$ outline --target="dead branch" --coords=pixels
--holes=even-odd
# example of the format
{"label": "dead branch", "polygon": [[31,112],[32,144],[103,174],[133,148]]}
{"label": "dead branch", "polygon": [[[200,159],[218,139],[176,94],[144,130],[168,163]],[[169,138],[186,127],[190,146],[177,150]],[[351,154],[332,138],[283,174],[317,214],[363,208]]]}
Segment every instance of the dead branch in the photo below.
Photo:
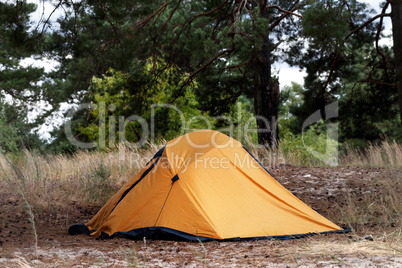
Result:
{"label": "dead branch", "polygon": [[234,34],[232,35],[236,34],[241,35],[245,37],[251,41],[254,41],[254,39],[249,35],[243,32],[232,32],[228,34]]}
{"label": "dead branch", "polygon": [[285,41],[284,40],[280,40],[275,44],[273,44],[271,49],[274,50],[281,44]]}
{"label": "dead branch", "polygon": [[245,62],[235,65],[228,66],[223,68],[220,68],[220,70],[232,69],[241,67],[242,66],[249,64],[249,61]]}
{"label": "dead branch", "polygon": [[118,34],[118,30],[114,24],[113,24],[109,18],[109,17],[106,12],[103,4],[100,0],[98,0],[98,2],[102,9],[104,15],[107,20],[112,27],[116,37],[116,41],[117,40],[119,44],[120,42],[120,40]]}
{"label": "dead branch", "polygon": [[277,9],[282,12],[287,14],[296,16],[302,18],[303,18],[303,16],[299,14],[293,12],[289,10],[286,10],[282,8],[277,5],[268,5],[270,6],[266,6],[265,9],[273,8]]}
{"label": "dead branch", "polygon": [[357,83],[368,83],[382,85],[394,87],[396,87],[396,83],[390,83],[378,81],[367,79],[365,80],[360,80],[356,82],[355,81],[355,85]]}
{"label": "dead branch", "polygon": [[135,28],[142,27],[144,26],[158,14],[164,10],[168,5],[168,3],[166,2],[164,3],[162,3],[157,10],[152,13],[152,14],[145,18],[137,21],[134,25]]}
{"label": "dead branch", "polygon": [[291,7],[288,11],[289,12],[284,12],[277,20],[272,23],[269,29],[269,31],[272,31],[276,26],[280,24],[281,21],[285,18],[290,15],[295,15],[302,18],[302,16],[294,13],[293,11],[295,11],[297,7],[299,0],[297,0]]}
{"label": "dead branch", "polygon": [[180,5],[182,1],[183,0],[180,0],[174,8],[169,16],[163,24],[163,26],[164,28],[173,16],[177,9]]}
{"label": "dead branch", "polygon": [[48,17],[46,21],[44,22],[41,33],[40,33],[41,35],[44,31],[46,26],[49,22],[51,17],[56,10],[60,7],[63,1],[64,0],[60,0],[58,4],[56,6],[52,11],[50,15]]}

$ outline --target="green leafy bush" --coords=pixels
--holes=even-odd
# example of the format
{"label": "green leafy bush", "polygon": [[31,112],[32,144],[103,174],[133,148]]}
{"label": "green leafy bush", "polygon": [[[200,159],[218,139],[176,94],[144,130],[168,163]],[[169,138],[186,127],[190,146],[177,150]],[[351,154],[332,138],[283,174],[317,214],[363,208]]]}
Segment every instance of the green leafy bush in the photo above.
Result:
{"label": "green leafy bush", "polygon": [[286,159],[292,159],[295,163],[293,164],[312,165],[337,165],[338,161],[338,151],[339,143],[335,140],[331,138],[331,129],[323,131],[324,124],[316,124],[300,134],[293,134],[288,128],[287,123],[292,121],[287,122],[282,122],[280,132],[280,142],[279,146]]}
{"label": "green leafy bush", "polygon": [[[111,69],[101,77],[93,77],[91,88],[91,96],[93,100],[94,107],[91,111],[91,120],[89,124],[81,125],[78,130],[93,142],[97,142],[100,147],[114,146],[122,137],[129,142],[138,142],[145,137],[145,141],[150,138],[147,132],[151,131],[150,126],[155,132],[155,139],[163,139],[170,140],[185,132],[201,128],[213,128],[208,123],[214,120],[197,108],[198,104],[194,92],[197,85],[196,81],[189,82],[189,75],[180,71],[176,66],[166,64],[163,60],[155,60],[151,58],[143,68],[142,72],[133,74],[125,73]],[[124,129],[118,123],[124,120]]]}
{"label": "green leafy bush", "polygon": [[16,152],[18,149],[18,136],[17,129],[5,123],[5,121],[0,118],[0,153],[12,152]]}

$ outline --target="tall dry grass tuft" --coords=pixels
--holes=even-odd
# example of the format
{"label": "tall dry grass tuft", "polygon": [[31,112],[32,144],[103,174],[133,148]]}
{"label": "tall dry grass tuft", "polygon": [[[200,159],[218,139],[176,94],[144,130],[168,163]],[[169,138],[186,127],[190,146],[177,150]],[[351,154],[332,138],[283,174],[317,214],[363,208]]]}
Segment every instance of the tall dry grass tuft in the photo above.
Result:
{"label": "tall dry grass tuft", "polygon": [[[402,243],[402,173],[398,170],[391,170],[387,173],[380,173],[377,178],[372,179],[371,184],[377,186],[367,191],[363,197],[357,196],[351,193],[347,194],[345,204],[339,208],[343,212],[347,222],[355,229],[359,229],[360,233],[370,230],[375,230],[388,233],[386,239],[391,240],[397,240]],[[392,228],[392,232],[386,232]]]}
{"label": "tall dry grass tuft", "polygon": [[283,165],[287,163],[287,160],[286,160],[282,150],[273,148],[266,147],[248,146],[248,150],[264,167],[269,168],[275,168],[279,166]]}
{"label": "tall dry grass tuft", "polygon": [[[380,143],[371,143],[367,148],[362,150],[346,144],[344,152],[339,155],[339,159],[337,159],[338,155],[335,151],[331,151],[327,154],[324,152],[315,155],[322,155],[318,158],[312,154],[311,149],[315,150],[319,152],[322,146],[318,148],[310,147],[302,143],[289,144],[288,142],[279,142],[278,147],[274,148],[259,146],[249,143],[245,144],[246,148],[266,167],[276,167],[282,164],[288,164],[298,166],[305,166],[309,167],[318,166],[329,166],[325,163],[337,163],[341,166],[364,167],[378,167],[396,169],[402,169],[402,145],[394,141],[385,140]],[[329,147],[333,150],[335,145]]]}
{"label": "tall dry grass tuft", "polygon": [[325,166],[324,162],[310,154],[307,154],[303,149],[303,153],[302,151],[295,149],[293,150],[285,149],[280,142],[279,147],[275,148],[251,145],[246,146],[252,155],[255,156],[262,165],[268,168],[276,168],[282,166],[286,164],[297,166],[304,166],[308,167],[319,166]]}
{"label": "tall dry grass tuft", "polygon": [[149,160],[162,145],[151,144],[145,149],[141,149],[131,144],[123,144],[116,148],[105,151],[79,151],[72,155],[64,155],[42,154],[26,150],[18,154],[0,155],[0,181],[5,181],[12,189],[21,190],[29,204],[36,210],[52,210],[56,208],[66,206],[72,203],[92,205],[100,205],[107,201],[121,185],[142,169]]}
{"label": "tall dry grass tuft", "polygon": [[[402,145],[397,143],[386,140],[378,144],[372,144],[364,150],[359,150],[346,145],[346,152],[340,155],[340,166],[345,166],[371,168],[382,168],[383,170],[369,182],[372,186],[368,186],[364,196],[358,193],[351,192],[345,195],[345,203],[339,207],[339,215],[334,216],[340,221],[346,221],[351,227],[359,230],[359,233],[376,230],[380,232],[388,228],[387,235],[383,238],[398,243],[402,242],[402,174],[401,170],[402,166]],[[275,149],[249,147],[249,151],[266,167],[277,167],[284,163],[299,166],[323,166],[323,163],[312,155],[306,158],[306,153],[302,159],[299,152],[296,147],[292,150],[284,150],[279,143],[279,147]]]}
{"label": "tall dry grass tuft", "polygon": [[[34,211],[52,211],[72,204],[85,205],[102,205],[127,181],[142,169],[145,165],[163,145],[149,143],[146,149],[139,148],[130,143],[126,143],[104,151],[89,151],[83,150],[70,155],[41,154],[37,152],[26,150],[18,154],[0,155],[0,182],[6,181],[13,189],[20,190]],[[402,166],[402,146],[394,142],[385,141],[380,144],[372,144],[366,150],[361,151],[348,147],[346,153],[341,156],[341,165],[364,167],[387,167],[392,175],[379,177],[371,183],[381,185],[379,193],[374,191],[365,194],[364,198],[357,203],[355,196],[349,196],[345,206],[341,208],[351,224],[363,226],[372,223],[389,226],[398,226],[402,231],[402,197],[402,176],[400,170]],[[323,164],[313,157],[301,160],[297,149],[284,151],[280,143],[279,148],[273,149],[248,146],[250,152],[266,167],[276,167],[286,164],[311,166]]]}
{"label": "tall dry grass tuft", "polygon": [[402,145],[392,141],[385,140],[378,144],[374,143],[369,144],[367,148],[362,150],[346,145],[346,150],[340,157],[341,165],[347,166],[366,167],[380,167],[396,169],[402,169]]}

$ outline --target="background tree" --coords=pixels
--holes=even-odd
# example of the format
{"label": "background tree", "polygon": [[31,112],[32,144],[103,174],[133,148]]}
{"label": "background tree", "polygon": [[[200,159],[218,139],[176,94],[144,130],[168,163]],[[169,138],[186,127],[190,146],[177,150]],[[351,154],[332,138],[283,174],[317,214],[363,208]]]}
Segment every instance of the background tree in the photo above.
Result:
{"label": "background tree", "polygon": [[[154,61],[150,59],[142,72],[135,75],[119,72],[111,69],[101,77],[94,77],[91,86],[95,107],[91,111],[89,123],[79,127],[79,131],[86,136],[88,141],[95,141],[98,145],[102,144],[101,138],[105,139],[103,146],[113,146],[118,142],[126,141],[139,142],[144,138],[148,138],[149,127],[152,121],[155,125],[155,138],[159,140],[164,139],[170,140],[178,136],[183,128],[196,129],[209,127],[205,125],[205,119],[214,122],[207,114],[200,111],[194,93],[196,83],[185,87],[183,95],[176,99],[174,107],[165,106],[171,95],[187,79],[188,75],[180,73],[179,68],[172,66],[167,67],[165,62],[161,60]],[[161,73],[156,78],[152,75],[156,68]],[[191,118],[197,118],[190,125],[186,124]],[[146,129],[141,125],[146,122]],[[134,115],[138,117],[130,119]]]}
{"label": "background tree", "polygon": [[390,3],[392,7],[392,20],[393,42],[393,48],[395,60],[396,77],[398,94],[399,106],[400,121],[402,122],[402,0],[387,0],[383,10],[382,14],[384,14],[386,9]]}
{"label": "background tree", "polygon": [[[190,74],[186,84],[191,82],[196,77],[200,85],[197,91],[201,106],[213,114],[227,112],[241,94],[253,97],[258,129],[271,129],[259,133],[259,143],[273,145],[275,139],[279,92],[278,82],[271,74],[271,67],[277,58],[274,53],[280,43],[294,39],[296,35],[295,17],[301,17],[294,12],[300,7],[299,1],[208,1],[173,1],[166,3],[153,3],[145,2],[130,4],[114,1],[103,2],[85,1],[67,6],[70,11],[60,21],[60,31],[54,33],[50,48],[61,64],[59,70],[53,74],[52,80],[56,82],[59,99],[69,100],[76,98],[84,99],[92,76],[104,73],[110,67],[116,70],[135,69],[139,61],[144,61],[151,56],[162,58],[169,64],[177,65],[185,72]],[[180,87],[172,96],[168,103],[172,103],[183,93]]]}
{"label": "background tree", "polygon": [[38,100],[40,89],[37,83],[43,76],[43,69],[31,67],[22,67],[21,60],[28,57],[41,54],[40,45],[34,39],[36,33],[30,30],[30,19],[29,15],[35,10],[35,5],[26,3],[26,1],[22,1],[15,4],[7,2],[0,2],[0,36],[1,40],[0,47],[0,93],[3,97],[7,95],[17,100],[26,101]]}
{"label": "background tree", "polygon": [[[383,127],[389,122],[397,120],[398,109],[396,104],[398,103],[395,85],[395,75],[391,51],[386,47],[382,47],[378,45],[382,23],[374,24],[375,19],[380,19],[387,15],[385,11],[385,5],[381,14],[370,18],[370,13],[365,4],[354,1],[330,1],[314,2],[304,14],[303,25],[303,33],[309,40],[307,51],[289,62],[306,69],[307,73],[305,80],[303,96],[303,106],[292,109],[292,113],[298,117],[296,130],[300,130],[303,120],[317,110],[321,110],[321,118],[326,119],[325,106],[334,101],[339,100],[339,117],[341,129],[340,137],[342,141],[359,138],[371,140],[378,139],[381,133],[387,135],[395,133],[396,128]],[[392,135],[392,139],[399,136]]]}
{"label": "background tree", "polygon": [[[199,75],[197,79],[200,84],[200,92],[216,92],[219,97],[218,102],[230,100],[234,102],[242,94],[254,98],[254,109],[257,120],[258,138],[258,143],[273,146],[277,137],[277,130],[276,126],[278,114],[279,87],[278,82],[271,72],[272,65],[277,59],[275,52],[282,42],[294,40],[298,30],[295,26],[295,18],[302,16],[295,13],[302,5],[297,1],[199,1],[195,2],[191,1],[180,5],[176,12],[181,14],[179,22],[173,14],[167,23],[161,25],[166,28],[174,26],[175,31],[173,35],[163,28],[158,35],[168,47],[163,51],[168,51],[174,61],[180,66],[185,66],[192,77]],[[172,36],[173,40],[166,39],[165,35]],[[217,103],[216,98],[211,103]],[[201,97],[207,95],[200,93]],[[200,37],[200,29],[203,29]]]}
{"label": "background tree", "polygon": [[44,79],[44,70],[41,68],[36,68],[31,66],[23,67],[21,63],[22,60],[30,57],[39,57],[42,52],[41,45],[37,38],[37,31],[31,29],[30,14],[35,11],[35,5],[27,3],[26,1],[2,1],[0,4],[0,109],[0,121],[2,132],[1,138],[3,141],[1,146],[7,151],[13,151],[17,147],[39,148],[41,143],[37,135],[30,132],[41,122],[28,122],[28,116],[29,106],[32,110],[34,104],[41,99],[43,91],[39,82]]}
{"label": "background tree", "polygon": [[[396,132],[380,123],[386,119],[395,123],[396,84],[399,72],[394,70],[392,54],[389,49],[379,46],[377,42],[381,35],[382,19],[390,14],[386,13],[392,1],[385,1],[381,14],[372,17],[366,6],[357,1],[332,0],[320,1],[307,1],[288,0],[284,1],[238,0],[219,1],[215,0],[195,1],[137,1],[133,2],[84,0],[79,2],[58,1],[54,6],[54,10],[65,11],[56,24],[52,25],[49,18],[41,19],[38,24],[29,26],[29,14],[36,8],[24,2],[2,2],[1,33],[5,42],[0,45],[2,49],[0,87],[4,101],[12,98],[12,107],[22,115],[26,112],[23,108],[33,104],[46,102],[53,107],[38,119],[42,119],[65,104],[95,103],[104,98],[92,81],[99,81],[98,87],[113,77],[115,90],[108,95],[117,97],[119,83],[114,83],[122,77],[128,87],[126,100],[133,104],[132,110],[116,106],[116,111],[124,116],[130,112],[144,114],[143,100],[157,101],[161,99],[167,103],[184,107],[182,101],[188,95],[188,87],[196,82],[197,86],[192,93],[197,104],[192,111],[197,114],[233,116],[236,106],[241,106],[250,114],[249,108],[253,109],[258,131],[258,143],[274,146],[277,136],[276,128],[279,109],[287,106],[289,115],[297,127],[313,111],[320,109],[325,119],[324,108],[326,104],[338,99],[345,116],[339,118],[345,122],[349,120],[349,124],[342,124],[345,139],[357,137],[359,129],[366,128],[367,138],[374,139],[379,133]],[[306,69],[308,74],[303,88],[296,96],[305,96],[298,107],[290,105],[280,106],[289,90],[280,96],[278,81],[272,71],[272,65],[279,60],[284,60]],[[93,126],[97,115],[89,111],[82,111],[73,118],[74,134],[90,140],[89,126]],[[37,57],[51,57],[59,63],[53,72],[45,75],[42,70],[31,67],[22,68],[19,60],[33,55]],[[62,127],[54,142],[56,148],[69,147]],[[359,116],[357,109],[349,109],[352,104],[356,107],[369,107],[376,116]],[[169,88],[160,99],[161,87],[154,84],[166,81]],[[225,128],[229,123],[221,118],[214,123],[214,128]],[[163,62],[161,68],[150,68],[144,77],[144,71],[151,59],[153,67]],[[399,2],[392,2],[393,19],[398,17],[394,11]],[[166,133],[168,124],[157,126]],[[33,130],[39,121],[27,127]],[[241,120],[234,123],[239,125],[245,123]],[[128,104],[119,100],[118,105]],[[179,75],[169,71],[175,69]]]}
{"label": "background tree", "polygon": [[[44,97],[52,106],[51,112],[57,111],[62,103],[73,105],[94,101],[95,92],[90,91],[93,77],[101,77],[110,69],[124,72],[141,73],[146,60],[141,61],[141,47],[137,44],[136,39],[142,40],[142,37],[133,32],[136,22],[152,13],[156,5],[145,1],[126,2],[118,1],[109,1],[104,3],[100,1],[88,1],[70,2],[62,2],[54,8],[65,10],[64,14],[57,19],[58,30],[52,32],[46,42],[46,53],[58,62],[59,66],[48,75],[49,80],[44,85],[50,93]],[[90,124],[88,111],[81,110],[71,120],[73,135],[78,139],[87,142],[87,137],[78,130]],[[68,140],[63,127],[53,131],[52,135],[55,139],[48,148],[55,151],[66,150],[70,151],[76,149]]]}

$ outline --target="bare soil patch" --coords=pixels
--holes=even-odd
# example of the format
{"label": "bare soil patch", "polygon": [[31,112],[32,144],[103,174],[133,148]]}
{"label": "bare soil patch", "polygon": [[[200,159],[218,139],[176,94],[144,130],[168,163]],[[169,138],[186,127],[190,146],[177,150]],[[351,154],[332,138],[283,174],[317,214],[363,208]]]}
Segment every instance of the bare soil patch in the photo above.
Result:
{"label": "bare soil patch", "polygon": [[[364,267],[372,266],[391,267],[402,267],[402,243],[397,233],[401,229],[394,223],[385,224],[372,219],[381,218],[381,215],[368,215],[367,222],[353,226],[356,233],[321,235],[317,235],[301,239],[281,241],[263,240],[254,241],[197,243],[168,241],[134,241],[118,238],[107,240],[98,240],[85,235],[70,236],[67,231],[69,225],[76,223],[86,223],[101,207],[78,205],[74,203],[49,211],[35,212],[35,219],[38,241],[36,245],[31,226],[23,199],[9,188],[4,182],[0,182],[0,267],[38,266],[43,267],[86,267],[91,266],[116,267],[135,266],[160,267],[198,267],[202,266],[225,267]],[[341,214],[351,202],[357,205],[366,201],[367,197],[381,191],[382,183],[377,183],[380,178],[401,176],[401,170],[349,168],[345,167],[329,168],[307,168],[286,165],[269,171],[279,182],[298,197],[320,213],[340,225],[347,226],[347,220]],[[370,234],[374,241],[361,238]],[[391,233],[395,233],[395,239],[391,239]]]}

